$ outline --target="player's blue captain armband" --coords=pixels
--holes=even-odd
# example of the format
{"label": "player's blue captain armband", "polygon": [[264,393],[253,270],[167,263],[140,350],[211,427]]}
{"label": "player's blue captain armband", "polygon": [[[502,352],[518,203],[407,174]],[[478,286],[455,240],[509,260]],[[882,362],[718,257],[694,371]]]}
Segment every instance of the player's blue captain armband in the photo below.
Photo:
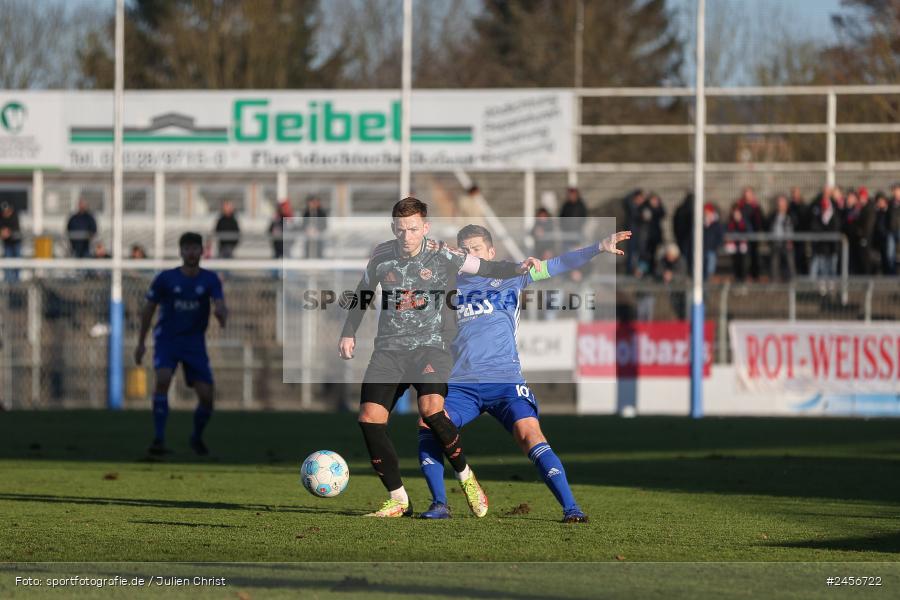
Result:
{"label": "player's blue captain armband", "polygon": [[533,266],[529,271],[532,281],[536,282],[550,278],[578,268],[588,263],[594,257],[600,253],[599,244],[587,247],[568,252],[559,256],[545,261],[541,261],[542,268],[539,272]]}

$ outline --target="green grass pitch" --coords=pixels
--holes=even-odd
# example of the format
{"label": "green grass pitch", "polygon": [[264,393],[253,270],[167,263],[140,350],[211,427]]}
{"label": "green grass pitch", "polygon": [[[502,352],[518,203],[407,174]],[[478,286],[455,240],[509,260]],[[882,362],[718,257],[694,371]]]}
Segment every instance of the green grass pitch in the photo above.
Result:
{"label": "green grass pitch", "polygon": [[[149,412],[66,411],[0,413],[0,561],[10,563],[54,561],[133,561],[258,562],[355,561],[470,562],[460,569],[486,568],[484,562],[606,562],[613,569],[650,561],[868,562],[872,566],[843,573],[864,575],[881,562],[896,562],[900,551],[900,420],[718,419],[579,417],[544,417],[544,431],[565,465],[576,496],[592,520],[586,525],[561,525],[561,511],[532,466],[498,423],[486,416],[463,431],[464,448],[492,503],[486,519],[471,518],[454,481],[446,481],[455,518],[438,523],[411,519],[372,520],[359,517],[379,504],[386,494],[370,468],[354,415],[217,412],[209,425],[207,438],[213,457],[196,459],[186,447],[192,415],[176,411],[170,416],[169,443],[177,452],[162,462],[148,462],[143,454],[153,431]],[[348,491],[335,499],[321,499],[309,495],[299,483],[299,464],[309,452],[329,448],[343,455],[352,469]],[[418,511],[428,507],[427,489],[417,467],[415,420],[397,415],[391,425],[406,486]],[[322,597],[353,595],[352,567],[304,566],[325,582]],[[594,598],[578,565],[560,565],[559,594]],[[369,584],[396,571],[394,583],[421,572],[387,565],[367,572]],[[528,567],[512,565],[493,571],[493,584]],[[8,564],[0,588],[8,584]]]}

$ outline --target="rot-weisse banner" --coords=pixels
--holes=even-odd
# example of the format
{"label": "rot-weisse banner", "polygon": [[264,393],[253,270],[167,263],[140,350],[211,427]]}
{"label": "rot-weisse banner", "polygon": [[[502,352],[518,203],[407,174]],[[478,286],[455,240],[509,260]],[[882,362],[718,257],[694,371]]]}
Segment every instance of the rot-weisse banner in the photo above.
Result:
{"label": "rot-weisse banner", "polygon": [[897,393],[900,389],[900,324],[894,323],[865,324],[856,322],[812,321],[795,322],[781,321],[735,321],[730,326],[732,357],[739,382],[746,390],[760,392],[882,393]]}
{"label": "rot-weisse banner", "polygon": [[[688,377],[690,373],[690,324],[686,321],[610,322],[579,323],[577,338],[578,374],[583,377]],[[714,336],[714,322],[706,321],[704,329],[704,377],[709,376],[712,360],[712,344]]]}

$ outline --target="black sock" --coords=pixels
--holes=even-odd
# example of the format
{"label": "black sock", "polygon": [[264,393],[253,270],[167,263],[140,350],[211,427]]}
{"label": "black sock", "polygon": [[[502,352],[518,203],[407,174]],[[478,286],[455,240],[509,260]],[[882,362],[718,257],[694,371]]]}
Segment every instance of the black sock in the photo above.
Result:
{"label": "black sock", "polygon": [[372,466],[381,479],[382,483],[389,492],[402,487],[402,481],[400,476],[398,455],[387,433],[387,424],[359,422],[370,455]]}
{"label": "black sock", "polygon": [[443,411],[441,411],[429,416],[423,417],[423,421],[431,430],[440,443],[443,451],[449,462],[457,473],[463,471],[467,465],[466,459],[461,447],[461,443],[459,430]]}

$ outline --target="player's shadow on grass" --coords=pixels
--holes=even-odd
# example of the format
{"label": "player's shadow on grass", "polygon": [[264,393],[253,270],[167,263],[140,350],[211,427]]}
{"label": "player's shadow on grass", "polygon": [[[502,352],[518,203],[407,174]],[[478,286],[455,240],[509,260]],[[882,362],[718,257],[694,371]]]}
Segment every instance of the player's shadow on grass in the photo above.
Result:
{"label": "player's shadow on grass", "polygon": [[[346,516],[360,516],[364,511],[344,510],[295,506],[214,502],[156,499],[95,497],[40,494],[0,493],[0,501],[39,502],[61,504],[85,504],[101,506],[126,506],[156,508],[191,509],[208,509],[264,512],[280,512],[341,515]],[[149,521],[145,523],[157,523],[175,525],[201,525],[203,524],[171,523]]]}
{"label": "player's shadow on grass", "polygon": [[216,502],[186,501],[155,499],[121,498],[76,496],[42,494],[0,493],[0,500],[11,501],[57,503],[125,506],[131,506],[165,508],[185,508],[239,510],[266,510],[266,506]]}
{"label": "player's shadow on grass", "polygon": [[[230,565],[226,567],[238,572],[226,574],[229,586],[254,588],[302,588],[311,591],[328,591],[364,597],[374,593],[386,594],[390,597],[424,597],[441,596],[451,598],[507,598],[511,600],[542,600],[549,597],[547,593],[529,593],[507,589],[488,589],[477,587],[479,580],[488,580],[495,577],[495,566],[482,563],[453,563],[458,576],[468,583],[464,585],[449,585],[434,578],[434,568],[446,566],[423,563],[408,563],[404,577],[413,581],[386,582],[384,573],[378,573],[378,563],[355,562],[351,563],[302,563],[298,564],[284,563],[246,565]],[[574,572],[574,577],[585,580],[585,589],[594,589],[592,583],[585,576],[590,572],[589,567],[568,564],[562,568]],[[564,597],[578,600],[598,597],[594,593],[582,593],[568,588]],[[523,575],[526,580],[530,576],[536,585],[545,583],[547,578],[533,571]],[[323,574],[336,571],[342,574],[338,581],[322,578]],[[270,571],[274,574],[240,574],[241,569]],[[194,563],[200,567],[209,568],[209,563]],[[294,574],[296,579],[281,575],[281,573]]]}
{"label": "player's shadow on grass", "polygon": [[[576,485],[614,486],[653,490],[699,493],[730,494],[815,498],[836,500],[876,502],[900,506],[900,461],[888,459],[815,456],[753,456],[723,455],[714,453],[701,456],[682,456],[655,459],[606,459],[600,458],[564,460],[569,481]],[[479,477],[490,496],[490,483],[516,481],[539,483],[534,467],[523,458],[512,464],[483,461],[469,455]],[[405,478],[418,477],[419,470],[405,468],[402,473]]]}
{"label": "player's shadow on grass", "polygon": [[[900,420],[800,419],[796,418],[712,419],[695,420],[670,417],[642,417],[634,420],[611,417],[549,415],[542,418],[542,428],[563,461],[575,454],[615,453],[620,456],[632,453],[671,453],[796,452],[809,448],[834,448],[836,455],[852,455],[863,449],[867,457],[900,453]],[[174,453],[157,462],[167,465],[196,464],[294,466],[315,448],[337,449],[349,463],[365,463],[368,470],[368,456],[353,414],[218,412],[207,441],[217,459],[197,458],[186,446],[191,416],[187,411],[175,411],[169,420]],[[0,460],[120,462],[148,461],[142,453],[151,420],[149,413],[138,411],[13,411],[0,418]],[[479,456],[506,456],[517,460],[522,457],[507,433],[493,420],[485,416],[463,429],[463,444],[477,470]],[[417,457],[415,416],[398,414],[392,418],[391,433],[401,458]]]}
{"label": "player's shadow on grass", "polygon": [[866,536],[819,540],[810,540],[777,544],[773,544],[780,547],[810,549],[863,552],[900,553],[900,532],[890,532],[892,533],[873,534]]}
{"label": "player's shadow on grass", "polygon": [[[365,598],[372,594],[384,594],[388,597],[408,597],[412,598],[427,597],[467,598],[525,600],[545,600],[549,596],[545,593],[530,594],[508,590],[487,589],[474,587],[471,583],[467,585],[449,586],[434,582],[410,583],[362,582],[355,582],[351,576],[337,582],[322,580],[317,581],[260,577],[228,577],[229,585],[262,588],[307,588],[310,592],[321,591],[339,592],[343,597],[354,597]],[[578,595],[567,592],[565,597],[575,600],[597,598],[593,595]]]}
{"label": "player's shadow on grass", "polygon": [[194,528],[204,527],[215,528],[246,528],[246,525],[232,525],[224,524],[202,523],[179,522],[173,521],[141,520],[129,520],[128,523],[138,524],[159,525],[176,526],[180,526]]}
{"label": "player's shadow on grass", "polygon": [[[341,593],[341,597],[356,597],[365,598],[374,593],[386,594],[390,597],[430,597],[504,599],[517,600],[543,600],[549,596],[545,593],[527,593],[506,589],[502,590],[477,587],[478,579],[487,580],[491,578],[493,565],[463,563],[456,568],[469,574],[466,585],[448,585],[434,579],[433,565],[426,565],[426,570],[415,572],[420,563],[408,563],[409,572],[404,577],[414,581],[402,582],[368,581],[379,573],[376,563],[289,563],[276,564],[180,563],[166,563],[167,576],[191,577],[199,569],[209,570],[216,569],[216,576],[223,576],[231,589],[291,589],[313,594]],[[38,574],[57,577],[68,574],[91,577],[142,576],[148,579],[157,576],[160,563],[149,563],[149,568],[140,563],[125,563],[112,570],[112,563],[64,563],[27,563],[27,571],[19,564],[0,564],[0,572]],[[568,589],[565,597],[575,600],[595,598],[597,594],[581,593]],[[535,583],[545,589],[548,578],[541,575],[539,579],[533,575]],[[579,573],[583,579],[586,570],[582,569]]]}

